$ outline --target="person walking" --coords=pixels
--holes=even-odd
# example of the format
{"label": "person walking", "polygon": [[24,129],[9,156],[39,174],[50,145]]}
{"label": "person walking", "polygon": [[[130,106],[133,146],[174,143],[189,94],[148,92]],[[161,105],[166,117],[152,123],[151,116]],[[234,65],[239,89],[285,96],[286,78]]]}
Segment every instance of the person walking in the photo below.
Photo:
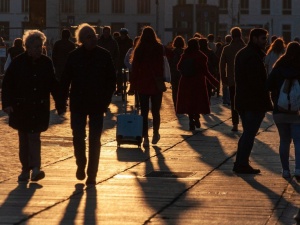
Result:
{"label": "person walking", "polygon": [[66,64],[61,83],[63,92],[64,99],[67,100],[70,86],[70,95],[71,129],[72,128],[74,152],[77,166],[76,176],[78,180],[84,180],[86,176],[85,168],[87,163],[85,137],[86,139],[86,132],[87,116],[89,119],[89,134],[88,138],[89,144],[87,175],[88,177],[86,181],[87,186],[96,184],[96,178],[98,170],[101,143],[100,142],[101,134],[103,127],[103,115],[106,111],[111,101],[112,96],[115,89],[116,81],[115,69],[109,52],[103,48],[97,46],[97,39],[95,29],[87,23],[80,24],[75,33],[76,39],[79,46],[77,49],[70,53]]}
{"label": "person walking", "polygon": [[109,26],[104,26],[102,32],[102,34],[98,40],[98,44],[99,46],[104,48],[110,52],[112,59],[114,63],[114,66],[116,66],[117,60],[118,62],[119,54],[119,49],[117,41],[115,40],[111,34],[111,27]]}
{"label": "person walking", "polygon": [[61,40],[56,41],[54,44],[52,52],[52,58],[55,70],[56,78],[60,81],[67,60],[68,54],[76,48],[75,44],[71,41],[69,40],[71,35],[70,31],[67,29],[63,29],[61,33]]}
{"label": "person walking", "polygon": [[255,137],[259,129],[261,123],[267,111],[271,111],[273,108],[270,95],[266,88],[267,74],[263,60],[265,56],[264,49],[267,42],[267,30],[260,28],[255,28],[250,31],[249,44],[238,52],[235,58],[235,82],[236,86],[235,103],[235,108],[239,114],[242,122],[243,132],[238,142],[237,154],[236,155],[236,160],[234,164],[233,171],[237,173],[255,174],[260,173],[260,170],[252,168],[249,163],[249,159],[254,142]]}
{"label": "person walking", "polygon": [[40,134],[48,129],[50,113],[50,92],[55,100],[55,107],[60,115],[65,109],[65,105],[62,100],[59,88],[59,84],[55,77],[51,59],[42,54],[42,47],[46,40],[46,36],[41,32],[37,30],[29,30],[24,33],[23,39],[25,44],[26,51],[14,59],[8,68],[4,77],[2,89],[2,105],[3,111],[9,115],[9,126],[18,130],[19,142],[19,157],[22,167],[22,172],[18,177],[18,181],[37,181],[45,177],[44,171],[40,170],[41,166],[41,145]]}
{"label": "person walking", "polygon": [[[195,127],[200,128],[201,124],[199,118],[200,120],[200,114],[210,114],[210,104],[206,81],[207,82],[210,82],[212,86],[216,87],[219,83],[210,73],[208,69],[207,61],[207,57],[204,53],[200,51],[198,40],[195,38],[193,38],[188,41],[188,45],[184,52],[181,56],[180,60],[178,64],[178,69],[182,75],[180,79],[179,84],[177,98],[176,113],[181,114],[188,114],[189,118],[189,130],[194,131]],[[193,59],[193,65],[191,69],[194,74],[193,76],[184,76],[185,69],[186,71],[185,60]]]}
{"label": "person walking", "polygon": [[236,90],[234,76],[234,64],[236,55],[241,49],[245,47],[245,43],[242,39],[242,33],[240,28],[238,27],[233,27],[230,32],[231,34],[232,40],[229,45],[225,46],[222,52],[219,65],[219,69],[222,82],[223,82],[223,86],[229,86],[230,102],[232,119],[232,123],[233,127],[232,127],[231,131],[238,131],[239,117],[238,113],[235,109],[235,96]]}
{"label": "person walking", "polygon": [[281,87],[283,84],[285,79],[296,79],[299,83],[300,79],[300,46],[298,42],[290,42],[287,47],[285,54],[280,57],[274,66],[274,67],[268,78],[267,83],[268,88],[272,94],[272,99],[274,106],[273,115],[273,119],[277,127],[280,139],[279,151],[282,169],[282,177],[287,178],[291,178],[290,170],[289,161],[290,147],[291,141],[292,139],[294,144],[295,150],[295,175],[298,180],[300,179],[300,120],[299,113],[289,113],[280,111],[277,104]]}
{"label": "person walking", "polygon": [[151,99],[151,110],[153,118],[153,131],[152,144],[157,144],[160,139],[159,129],[160,127],[160,111],[162,100],[163,92],[156,87],[155,77],[163,77],[164,67],[164,58],[163,60],[164,53],[163,46],[157,36],[153,28],[149,26],[143,28],[141,36],[139,41],[133,51],[132,56],[132,74],[130,82],[131,84],[131,89],[138,92],[139,97],[140,101],[141,115],[143,116],[143,147],[149,147],[148,126],[149,102]]}
{"label": "person walking", "polygon": [[177,68],[178,63],[182,54],[183,54],[185,47],[186,49],[186,44],[184,38],[181,36],[179,35],[175,37],[172,43],[172,48],[173,46],[172,52],[172,56],[169,61],[170,63],[171,80],[172,90],[172,98],[174,106],[174,108],[176,111],[177,95],[179,83],[179,82],[181,75]]}
{"label": "person walking", "polygon": [[[128,51],[133,45],[133,40],[129,37],[128,33],[128,29],[124,28],[121,28],[119,34],[120,32],[120,36],[121,37],[117,38],[117,41],[119,49],[119,56],[118,60],[116,64],[117,76],[117,89],[115,93],[115,95],[121,95],[122,93],[123,84],[126,80],[126,77],[123,71],[127,68],[124,63],[124,59]],[[125,97],[123,96],[122,96],[123,98]]]}
{"label": "person walking", "polygon": [[277,60],[278,60],[280,56],[284,54],[285,50],[286,47],[284,42],[282,38],[277,38],[270,46],[270,47],[267,52],[266,56],[264,60],[266,69],[268,74],[270,74],[272,70],[273,66]]}
{"label": "person walking", "polygon": [[13,46],[8,49],[8,54],[4,67],[4,71],[6,71],[12,60],[17,56],[25,51],[24,47],[23,46],[23,42],[21,38],[16,38],[14,41]]}

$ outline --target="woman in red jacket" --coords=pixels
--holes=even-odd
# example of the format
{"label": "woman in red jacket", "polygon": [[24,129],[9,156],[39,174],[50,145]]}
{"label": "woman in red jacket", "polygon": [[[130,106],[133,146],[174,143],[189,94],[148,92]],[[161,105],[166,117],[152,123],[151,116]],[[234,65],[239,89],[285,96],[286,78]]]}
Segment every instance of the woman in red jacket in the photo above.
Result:
{"label": "woman in red jacket", "polygon": [[[200,128],[201,125],[199,120],[200,116],[199,114],[210,114],[210,105],[208,92],[206,82],[210,82],[214,87],[218,86],[219,82],[209,73],[207,63],[207,57],[199,49],[198,39],[191,38],[188,42],[188,46],[185,50],[178,64],[178,69],[182,75],[180,79],[177,97],[177,102],[176,113],[181,114],[188,114],[189,118],[189,130],[195,130],[195,127]],[[189,65],[188,68],[194,72],[193,75],[186,75],[185,67],[186,61],[191,61],[189,60],[193,60],[193,65]]]}
{"label": "woman in red jacket", "polygon": [[155,32],[152,27],[146,26],[143,30],[139,41],[133,51],[132,56],[132,73],[130,79],[131,89],[137,91],[139,95],[140,100],[141,114],[143,117],[143,147],[149,147],[148,130],[148,124],[149,102],[151,99],[151,108],[153,119],[153,135],[152,144],[156,144],[160,138],[159,130],[160,124],[160,111],[162,100],[162,96],[163,92],[158,89],[155,82],[155,77],[163,77],[164,65],[163,54],[164,56],[163,47],[160,41],[157,37]]}

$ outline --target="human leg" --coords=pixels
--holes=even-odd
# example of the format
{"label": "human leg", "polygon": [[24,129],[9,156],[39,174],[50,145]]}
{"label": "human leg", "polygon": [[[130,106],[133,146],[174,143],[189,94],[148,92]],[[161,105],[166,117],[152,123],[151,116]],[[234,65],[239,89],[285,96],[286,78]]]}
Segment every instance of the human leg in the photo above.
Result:
{"label": "human leg", "polygon": [[19,142],[19,159],[21,163],[22,167],[22,171],[20,175],[18,177],[18,181],[28,181],[30,177],[30,172],[29,157],[29,153],[28,138],[27,133],[19,130],[18,132]]}
{"label": "human leg", "polygon": [[285,123],[276,123],[280,139],[279,151],[282,168],[283,172],[285,170],[290,171],[289,164],[290,145],[291,143],[292,137],[292,133],[291,124]]}
{"label": "human leg", "polygon": [[249,159],[254,142],[255,137],[258,131],[265,114],[264,112],[258,112],[244,111],[246,112],[241,112],[240,115],[242,122],[243,129],[243,133],[238,142],[238,146],[235,165],[234,169],[236,172],[247,173],[247,171],[250,173],[257,173],[261,172],[258,170],[254,170],[249,164]]}
{"label": "human leg", "polygon": [[153,133],[152,144],[157,144],[157,143],[160,139],[159,129],[160,127],[160,120],[161,122],[160,115],[160,110],[162,101],[162,97],[163,93],[159,93],[161,94],[152,95],[151,98],[151,102],[152,106],[151,110],[153,118]]}
{"label": "human leg", "polygon": [[232,122],[233,126],[232,131],[237,131],[238,129],[239,119],[239,115],[237,111],[236,111],[234,107],[235,107],[235,86],[230,86],[229,89],[230,98],[231,106],[230,104],[231,108]]}
{"label": "human leg", "polygon": [[299,180],[300,176],[300,124],[298,123],[293,123],[295,124],[291,124],[291,129],[292,137],[295,148],[295,175]]}
{"label": "human leg", "polygon": [[88,175],[87,184],[95,184],[96,182],[96,178],[98,170],[99,161],[101,145],[101,140],[100,142],[103,125],[103,114],[99,113],[95,114],[90,114],[89,117],[89,152],[87,174]]}
{"label": "human leg", "polygon": [[83,113],[75,112],[71,112],[71,125],[73,137],[74,155],[75,155],[77,168],[76,175],[77,179],[81,180],[85,179],[85,168],[87,160],[86,155],[86,145],[85,141],[86,135],[85,127],[86,127],[87,114]]}
{"label": "human leg", "polygon": [[143,145],[144,147],[148,147],[149,146],[148,129],[148,123],[149,105],[149,100],[150,96],[148,95],[141,94],[139,93],[140,102],[141,114],[143,118]]}

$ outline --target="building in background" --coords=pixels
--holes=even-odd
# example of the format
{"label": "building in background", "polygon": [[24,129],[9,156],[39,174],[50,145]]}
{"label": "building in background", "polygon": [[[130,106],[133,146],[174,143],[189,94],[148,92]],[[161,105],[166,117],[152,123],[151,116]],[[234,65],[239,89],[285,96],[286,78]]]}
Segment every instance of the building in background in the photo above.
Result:
{"label": "building in background", "polygon": [[113,31],[118,31],[123,27],[128,28],[130,36],[133,37],[139,34],[143,26],[150,25],[154,27],[164,44],[168,43],[175,36],[179,34],[188,39],[197,31],[205,35],[212,33],[216,36],[224,37],[233,26],[240,26],[243,30],[245,36],[248,34],[250,29],[254,27],[263,27],[269,30],[270,35],[282,36],[286,41],[290,41],[295,37],[300,35],[300,7],[299,0],[0,0],[0,34],[6,41],[11,43],[16,37],[21,37],[25,29],[39,29],[46,33],[48,39],[54,41],[59,39],[61,28],[70,27],[74,30],[79,23],[87,22],[95,26],[98,33],[101,33],[101,27],[105,25],[110,25]]}

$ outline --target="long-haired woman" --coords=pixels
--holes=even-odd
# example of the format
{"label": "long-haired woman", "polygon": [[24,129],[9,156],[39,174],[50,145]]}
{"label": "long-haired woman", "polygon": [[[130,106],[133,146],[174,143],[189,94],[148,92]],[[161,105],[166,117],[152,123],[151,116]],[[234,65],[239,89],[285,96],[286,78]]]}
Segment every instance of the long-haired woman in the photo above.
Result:
{"label": "long-haired woman", "polygon": [[164,58],[163,60],[164,53],[163,46],[157,36],[153,28],[149,26],[143,27],[142,33],[138,42],[132,53],[132,75],[130,79],[131,89],[138,92],[140,100],[141,114],[143,117],[143,147],[149,147],[148,128],[149,100],[151,102],[151,110],[153,118],[153,131],[152,144],[157,144],[160,138],[159,130],[160,126],[160,111],[162,100],[163,92],[157,88],[156,84],[155,77],[163,77],[164,65]]}
{"label": "long-haired woman", "polygon": [[265,66],[267,70],[268,74],[270,74],[272,70],[273,66],[280,56],[284,54],[285,50],[286,47],[284,42],[282,38],[277,38],[270,46],[270,47],[267,52],[265,59]]}

